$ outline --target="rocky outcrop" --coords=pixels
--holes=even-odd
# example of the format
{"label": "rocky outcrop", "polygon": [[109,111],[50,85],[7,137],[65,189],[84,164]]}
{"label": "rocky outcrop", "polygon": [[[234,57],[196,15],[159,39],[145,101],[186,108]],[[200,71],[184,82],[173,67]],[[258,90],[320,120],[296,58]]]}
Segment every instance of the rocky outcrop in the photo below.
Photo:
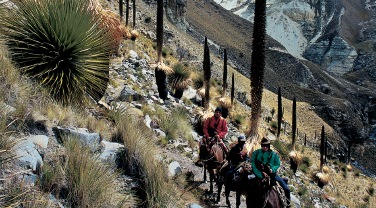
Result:
{"label": "rocky outcrop", "polygon": [[186,31],[187,27],[187,22],[185,21],[185,17],[187,0],[167,0],[167,9],[166,13],[169,20],[171,22],[177,26],[177,27],[183,31]]}
{"label": "rocky outcrop", "polygon": [[328,71],[333,73],[337,75],[342,75],[352,70],[353,64],[357,57],[357,53],[355,49],[346,43],[342,38],[335,34],[334,37],[329,36],[329,37],[321,39],[314,43],[310,45],[304,53],[303,56],[309,60],[321,66]]}

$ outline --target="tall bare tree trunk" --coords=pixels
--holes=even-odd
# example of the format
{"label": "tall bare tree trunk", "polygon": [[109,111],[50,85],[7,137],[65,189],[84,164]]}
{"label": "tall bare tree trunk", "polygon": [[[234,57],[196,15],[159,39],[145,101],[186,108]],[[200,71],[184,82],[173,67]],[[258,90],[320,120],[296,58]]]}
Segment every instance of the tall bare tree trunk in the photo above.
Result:
{"label": "tall bare tree trunk", "polygon": [[320,172],[322,172],[322,170],[324,162],[324,157],[325,141],[325,131],[324,126],[322,126],[321,137],[320,152]]}
{"label": "tall bare tree trunk", "polygon": [[129,0],[126,0],[126,28],[128,26],[129,20]]}
{"label": "tall bare tree trunk", "polygon": [[119,9],[120,19],[122,22],[123,16],[123,0],[119,0]]}
{"label": "tall bare tree trunk", "polygon": [[294,96],[293,100],[292,111],[292,142],[293,150],[295,150],[295,146],[297,130],[296,113],[296,99]]}
{"label": "tall bare tree trunk", "polygon": [[210,80],[211,76],[210,61],[210,53],[207,41],[207,37],[205,37],[204,54],[203,66],[204,76],[205,95],[204,108],[204,110],[208,110],[209,106],[210,98]]}
{"label": "tall bare tree trunk", "polygon": [[265,66],[265,52],[266,20],[266,0],[256,0],[255,7],[254,23],[253,34],[253,41],[252,46],[253,50],[252,54],[251,71],[251,109],[252,107],[251,115],[251,123],[250,136],[253,140],[257,140],[259,136],[258,131],[259,122],[261,114],[261,106],[263,87],[263,82]]}
{"label": "tall bare tree trunk", "polygon": [[136,24],[136,0],[133,0],[133,27],[135,30]]}
{"label": "tall bare tree trunk", "polygon": [[234,100],[234,95],[235,91],[234,87],[235,89],[234,84],[234,73],[232,73],[232,78],[231,93],[231,105],[232,107],[234,103],[233,102]]}
{"label": "tall bare tree trunk", "polygon": [[163,63],[162,55],[163,39],[163,0],[158,0],[157,3],[157,28],[156,32],[157,44],[157,55],[158,57],[157,62],[157,66],[155,69],[155,74],[157,87],[158,89],[159,97],[164,100],[168,99],[167,77],[165,71],[161,68]]}
{"label": "tall bare tree trunk", "polygon": [[226,92],[227,86],[227,70],[228,72],[227,67],[227,51],[228,50],[224,49],[224,59],[223,74],[223,83],[222,87],[223,87],[222,93],[222,97],[224,97]]}
{"label": "tall bare tree trunk", "polygon": [[281,93],[281,89],[279,86],[278,91],[278,107],[277,112],[278,110],[277,115],[278,113],[277,118],[277,125],[278,123],[277,132],[277,138],[281,137],[280,136],[282,117],[282,102]]}

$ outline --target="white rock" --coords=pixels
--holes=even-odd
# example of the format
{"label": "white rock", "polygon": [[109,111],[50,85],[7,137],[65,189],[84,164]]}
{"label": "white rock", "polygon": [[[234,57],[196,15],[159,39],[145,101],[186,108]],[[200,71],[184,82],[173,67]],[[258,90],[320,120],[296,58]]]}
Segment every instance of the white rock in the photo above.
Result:
{"label": "white rock", "polygon": [[43,135],[31,135],[25,139],[28,140],[32,142],[36,145],[38,145],[43,148],[47,148],[48,143],[49,139],[47,136]]}
{"label": "white rock", "polygon": [[101,143],[104,148],[103,147],[103,151],[100,155],[99,158],[104,160],[111,159],[109,160],[115,159],[116,151],[120,148],[124,147],[124,145],[118,143],[105,141],[103,140]]}
{"label": "white rock", "polygon": [[139,56],[138,56],[137,52],[133,51],[135,50],[130,50],[129,53],[129,57],[134,59],[138,59]]}
{"label": "white rock", "polygon": [[20,142],[13,148],[16,154],[16,158],[20,161],[19,165],[25,167],[25,168],[29,168],[35,171],[37,167],[37,163],[38,163],[42,166],[43,165],[43,161],[41,156],[37,150],[36,151],[35,146],[32,141],[24,140]]}
{"label": "white rock", "polygon": [[174,161],[170,163],[168,168],[169,170],[169,176],[172,176],[173,177],[183,172],[182,171],[182,170],[179,163],[175,161]]}

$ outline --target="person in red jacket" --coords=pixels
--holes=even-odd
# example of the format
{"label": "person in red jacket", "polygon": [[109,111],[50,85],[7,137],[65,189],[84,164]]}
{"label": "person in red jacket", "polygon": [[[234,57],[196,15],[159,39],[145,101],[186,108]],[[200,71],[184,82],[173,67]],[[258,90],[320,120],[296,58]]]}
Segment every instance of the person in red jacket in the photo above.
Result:
{"label": "person in red jacket", "polygon": [[205,147],[209,151],[212,144],[216,142],[218,142],[221,146],[223,150],[226,155],[228,154],[228,150],[226,146],[223,142],[223,140],[227,134],[228,133],[228,129],[226,120],[222,116],[222,108],[218,106],[215,110],[215,111],[213,116],[205,120],[203,129],[204,135],[204,136],[201,142],[200,149],[200,157],[198,161],[197,160],[196,165],[201,166],[202,152],[202,150],[206,150],[202,147]]}

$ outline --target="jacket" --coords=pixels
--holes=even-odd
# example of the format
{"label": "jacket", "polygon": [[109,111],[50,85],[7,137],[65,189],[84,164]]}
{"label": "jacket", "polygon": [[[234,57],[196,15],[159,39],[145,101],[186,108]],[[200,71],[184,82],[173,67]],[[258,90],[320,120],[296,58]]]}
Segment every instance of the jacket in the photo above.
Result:
{"label": "jacket", "polygon": [[227,159],[231,164],[232,166],[236,166],[240,164],[240,163],[245,161],[246,159],[246,155],[242,155],[241,152],[242,154],[243,147],[242,147],[237,144],[231,149],[227,157]]}
{"label": "jacket", "polygon": [[268,165],[274,174],[275,174],[280,166],[280,159],[277,153],[271,150],[269,150],[265,152],[262,151],[262,149],[257,149],[259,150],[254,151],[252,155],[251,162],[252,168],[255,175],[260,178],[263,178],[262,172],[258,169],[256,163],[259,162],[264,165]]}
{"label": "jacket", "polygon": [[209,132],[209,128],[211,128],[215,129],[221,139],[223,139],[226,135],[228,133],[228,129],[226,119],[222,118],[224,117],[219,117],[218,119],[214,116],[213,116],[205,120],[203,131],[206,138],[208,138],[210,137]]}

